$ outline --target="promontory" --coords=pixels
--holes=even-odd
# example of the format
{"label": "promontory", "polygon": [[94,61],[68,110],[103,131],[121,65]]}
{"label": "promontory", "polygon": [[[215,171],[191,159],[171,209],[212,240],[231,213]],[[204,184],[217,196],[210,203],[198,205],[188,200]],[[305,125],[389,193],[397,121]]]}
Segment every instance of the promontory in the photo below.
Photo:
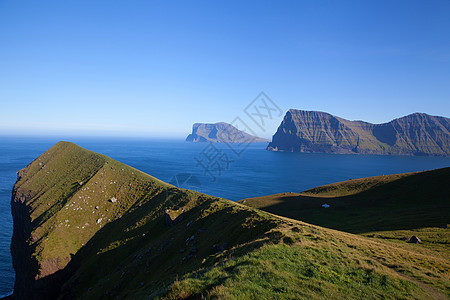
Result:
{"label": "promontory", "polygon": [[269,140],[255,136],[244,131],[239,129],[232,125],[224,122],[219,122],[217,123],[195,123],[192,129],[192,133],[187,136],[186,141],[191,142],[206,142],[229,143],[264,143],[269,142]]}
{"label": "promontory", "polygon": [[385,154],[402,155],[425,155],[450,156],[450,119],[438,116],[433,116],[423,113],[415,113],[381,124],[373,124],[362,121],[350,121],[324,112],[289,109],[267,149],[273,151],[310,152],[335,153]]}

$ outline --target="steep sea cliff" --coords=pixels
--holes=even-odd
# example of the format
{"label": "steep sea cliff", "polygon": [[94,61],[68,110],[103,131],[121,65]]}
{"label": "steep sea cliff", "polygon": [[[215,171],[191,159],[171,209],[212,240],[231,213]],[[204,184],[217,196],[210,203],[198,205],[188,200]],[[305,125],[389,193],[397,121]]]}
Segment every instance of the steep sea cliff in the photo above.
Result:
{"label": "steep sea cliff", "polygon": [[344,153],[410,155],[427,155],[450,156],[450,119],[421,113],[416,113],[382,124],[373,124],[361,121],[349,121],[323,112],[289,109],[267,149],[274,151],[309,152],[336,153]]}

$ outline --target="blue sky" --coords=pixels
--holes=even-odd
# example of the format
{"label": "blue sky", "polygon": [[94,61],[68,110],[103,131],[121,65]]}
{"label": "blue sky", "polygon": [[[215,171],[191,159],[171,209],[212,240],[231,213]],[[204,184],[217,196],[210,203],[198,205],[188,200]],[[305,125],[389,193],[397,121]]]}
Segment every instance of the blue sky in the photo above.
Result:
{"label": "blue sky", "polygon": [[[382,123],[415,111],[450,117],[450,1],[392,1],[110,1],[32,1],[0,0],[0,134],[26,134],[152,136],[185,137],[195,122],[231,122],[236,116],[243,116],[243,109],[263,90],[284,112],[291,108],[325,111],[348,119]],[[268,125],[266,132],[260,134],[270,138],[282,119],[278,118]]]}

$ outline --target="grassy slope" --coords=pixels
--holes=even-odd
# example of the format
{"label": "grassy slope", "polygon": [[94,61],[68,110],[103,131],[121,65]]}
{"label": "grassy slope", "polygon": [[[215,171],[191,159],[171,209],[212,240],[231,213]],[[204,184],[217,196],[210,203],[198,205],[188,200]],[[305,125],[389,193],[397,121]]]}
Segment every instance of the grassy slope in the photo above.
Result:
{"label": "grassy slope", "polygon": [[[401,249],[407,251],[429,251],[422,254],[442,258],[448,265],[443,270],[449,274],[448,263],[450,259],[450,231],[447,225],[450,221],[450,167],[431,171],[381,176],[358,179],[335,183],[311,189],[301,193],[285,193],[247,199],[238,202],[276,214],[326,227],[359,234],[385,244],[390,243],[393,252]],[[415,259],[407,259],[411,265],[407,271],[401,267],[397,270],[413,277],[421,277],[415,271],[417,267]],[[415,234],[420,237],[423,242],[419,245],[405,244],[405,239]],[[323,203],[332,205],[328,208],[322,208]],[[440,277],[437,281],[447,280],[449,277]],[[392,261],[392,264],[399,266],[398,262]],[[427,278],[425,282],[431,283]]]}
{"label": "grassy slope", "polygon": [[[445,253],[437,253],[430,249],[388,240],[382,241],[331,230],[276,216],[244,205],[186,190],[175,188],[141,172],[101,155],[83,149],[71,143],[58,143],[26,168],[24,177],[15,186],[32,198],[27,204],[31,209],[33,231],[31,243],[35,246],[34,254],[41,267],[40,277],[51,276],[55,266],[67,269],[67,277],[60,294],[60,298],[110,298],[115,296],[139,299],[156,297],[172,299],[203,295],[240,299],[253,297],[264,298],[295,298],[300,295],[316,298],[328,297],[339,298],[410,298],[427,299],[430,295],[436,298],[444,298],[449,295],[449,260]],[[164,225],[165,211],[178,220],[173,226]],[[113,197],[119,199],[114,203],[107,201]]]}
{"label": "grassy slope", "polygon": [[[378,230],[401,230],[431,227],[440,227],[450,222],[450,168],[415,173],[380,176],[346,181],[323,186],[300,193],[285,193],[241,200],[247,205],[280,215],[318,225],[354,233],[362,233]],[[324,203],[331,205],[331,208],[321,208]]]}

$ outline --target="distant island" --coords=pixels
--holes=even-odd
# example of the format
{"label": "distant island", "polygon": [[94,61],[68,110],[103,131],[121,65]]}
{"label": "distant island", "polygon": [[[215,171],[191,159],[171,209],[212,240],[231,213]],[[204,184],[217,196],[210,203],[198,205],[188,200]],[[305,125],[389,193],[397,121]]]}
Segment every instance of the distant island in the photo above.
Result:
{"label": "distant island", "polygon": [[187,136],[186,141],[191,142],[203,142],[226,143],[262,143],[271,142],[267,139],[258,137],[247,133],[243,131],[238,129],[232,125],[224,122],[220,122],[216,123],[195,123],[192,129],[192,133]]}
{"label": "distant island", "polygon": [[433,116],[423,113],[416,113],[381,124],[373,124],[362,121],[350,121],[324,112],[290,109],[269,144],[266,150],[277,151],[306,152],[339,153],[349,153],[393,155],[423,155],[450,156],[450,119],[445,117]]}

